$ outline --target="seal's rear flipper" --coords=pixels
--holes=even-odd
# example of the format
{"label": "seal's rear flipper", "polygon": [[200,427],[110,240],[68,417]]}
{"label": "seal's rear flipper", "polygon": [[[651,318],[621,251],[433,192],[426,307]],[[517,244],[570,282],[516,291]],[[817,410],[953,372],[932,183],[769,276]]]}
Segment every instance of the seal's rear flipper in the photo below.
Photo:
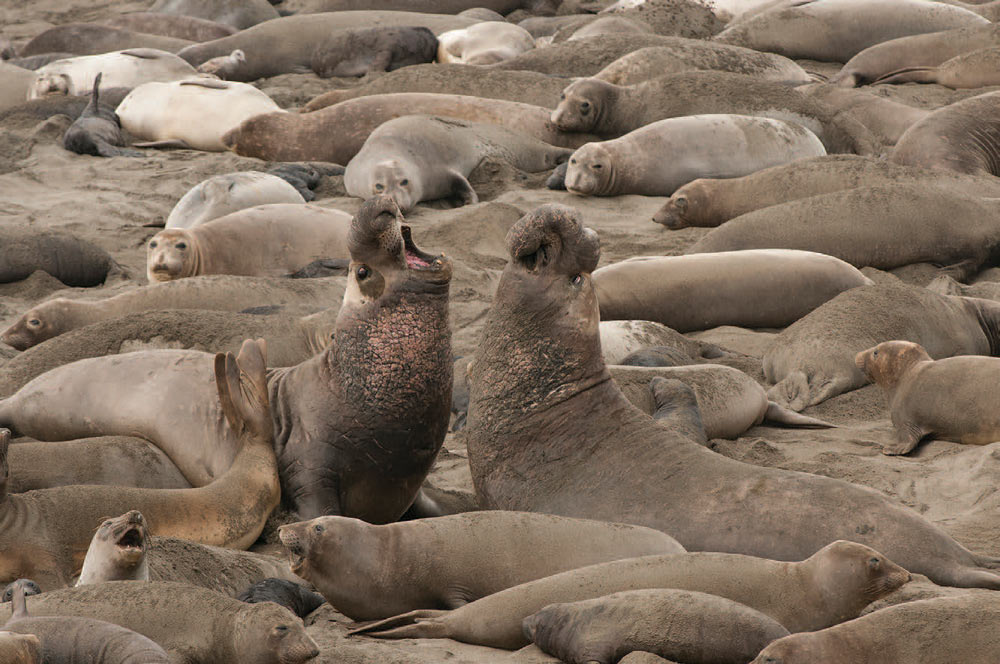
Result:
{"label": "seal's rear flipper", "polygon": [[133,147],[168,149],[193,149],[191,146],[181,139],[169,139],[171,140],[153,141],[151,142],[135,143]]}
{"label": "seal's rear flipper", "polygon": [[789,427],[804,428],[836,428],[838,426],[812,417],[805,416],[784,407],[770,400],[764,418],[764,423],[770,423],[781,424]]}
{"label": "seal's rear flipper", "polygon": [[880,84],[898,84],[911,82],[920,83],[935,83],[935,73],[936,68],[926,67],[909,67],[890,72],[881,76],[873,81],[871,85]]}
{"label": "seal's rear flipper", "polygon": [[970,278],[978,272],[981,265],[980,261],[972,259],[967,259],[954,264],[942,267],[939,273],[942,276],[948,276],[959,282],[964,283]]}
{"label": "seal's rear flipper", "polygon": [[944,295],[952,295],[959,296],[963,295],[962,285],[954,279],[946,274],[942,274],[934,278],[926,287],[930,291]]}
{"label": "seal's rear flipper", "polygon": [[287,276],[294,279],[309,278],[319,278],[333,276],[345,276],[350,266],[350,259],[337,259],[323,258],[314,261]]}
{"label": "seal's rear flipper", "polygon": [[803,371],[792,371],[783,379],[766,391],[769,400],[797,412],[860,386],[853,384],[851,380],[840,377],[820,377],[814,376],[809,379]]}
{"label": "seal's rear flipper", "polygon": [[442,610],[416,610],[386,619],[374,622],[348,632],[348,636],[359,635],[364,635],[376,638],[398,639],[407,638],[448,638],[447,627],[439,618],[450,612]]}

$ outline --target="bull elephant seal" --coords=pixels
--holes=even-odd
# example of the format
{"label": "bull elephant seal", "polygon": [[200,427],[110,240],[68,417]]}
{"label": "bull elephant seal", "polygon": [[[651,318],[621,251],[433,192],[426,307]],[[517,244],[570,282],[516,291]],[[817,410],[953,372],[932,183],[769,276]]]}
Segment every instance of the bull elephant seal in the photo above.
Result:
{"label": "bull elephant seal", "polygon": [[697,440],[677,434],[632,406],[611,379],[600,353],[598,302],[591,275],[601,255],[596,233],[583,227],[576,212],[564,206],[546,205],[522,217],[509,231],[506,244],[512,259],[503,272],[482,334],[489,342],[479,346],[471,366],[471,398],[466,439],[472,477],[481,505],[491,509],[525,510],[646,525],[669,533],[689,550],[727,551],[787,560],[804,559],[835,539],[851,538],[877,548],[905,568],[946,585],[1000,587],[1000,575],[983,568],[1000,567],[1000,559],[973,554],[915,512],[876,491],[826,477],[742,464],[703,447]]}
{"label": "bull elephant seal", "polygon": [[0,283],[8,283],[25,279],[38,270],[44,271],[68,286],[89,287],[104,283],[109,276],[125,274],[120,265],[103,249],[85,240],[63,232],[11,228],[0,230]]}
{"label": "bull elephant seal", "polygon": [[754,250],[747,251],[668,257],[641,257],[607,265],[593,273],[593,288],[598,298],[602,320],[644,319],[656,321],[682,333],[725,325],[755,328],[785,327],[843,291],[872,283],[861,272],[841,260],[813,252],[785,250]]}
{"label": "bull elephant seal", "polygon": [[[811,131],[799,125],[766,118],[721,114],[708,114],[665,119],[652,123],[613,140],[586,144],[570,156],[565,183],[566,189],[575,194],[603,196],[630,194],[657,196],[671,195],[679,187],[699,177],[736,177],[799,159],[826,155],[823,145]],[[675,156],[668,160],[662,158],[665,153]]]}
{"label": "bull elephant seal", "polygon": [[131,12],[106,19],[103,24],[143,33],[160,35],[197,42],[203,42],[231,35],[238,31],[235,27],[206,19],[188,15],[174,15],[157,12]]}
{"label": "bull elephant seal", "polygon": [[375,620],[418,609],[458,607],[504,589],[570,569],[613,560],[642,556],[683,552],[683,548],[669,535],[647,528],[529,513],[484,511],[375,526],[350,518],[330,516],[280,527],[278,535],[289,553],[291,571],[313,584],[336,609],[355,620]]}
{"label": "bull elephant seal", "polygon": [[28,99],[37,99],[54,92],[71,95],[84,95],[92,90],[96,76],[103,75],[104,84],[108,87],[134,88],[142,84],[156,81],[163,82],[183,80],[194,76],[198,73],[186,62],[172,53],[154,49],[138,48],[96,55],[83,56],[55,61],[36,70],[36,78]]}
{"label": "bull elephant seal", "polygon": [[715,553],[692,553],[644,557],[608,562],[564,572],[504,590],[450,611],[416,611],[363,627],[357,632],[385,638],[446,637],[469,643],[509,649],[520,648],[528,643],[522,629],[522,620],[553,603],[573,602],[601,597],[612,593],[645,589],[672,589],[705,593],[743,604],[771,618],[792,633],[820,629],[856,618],[868,604],[909,582],[910,573],[868,546],[846,541],[834,541],[801,562],[781,562],[737,554]]}
{"label": "bull elephant seal", "polygon": [[77,616],[104,620],[146,636],[188,662],[253,662],[263,664],[301,664],[315,658],[319,652],[315,642],[306,633],[302,621],[286,609],[273,603],[247,604],[217,592],[181,583],[124,581],[115,583],[89,585],[49,592],[28,600],[28,609],[33,616]]}
{"label": "bull elephant seal", "polygon": [[478,197],[467,178],[484,159],[493,158],[506,161],[520,170],[538,172],[550,170],[569,156],[571,150],[554,147],[532,137],[518,134],[494,125],[432,116],[411,115],[388,121],[373,131],[357,154],[347,165],[344,176],[347,194],[364,198],[384,194],[392,197],[403,213],[408,212],[419,202],[451,197],[465,204],[478,203]]}
{"label": "bull elephant seal", "polygon": [[144,517],[138,510],[131,510],[123,515],[105,520],[96,531],[85,556],[80,576],[76,585],[82,585],[112,581],[134,580],[145,581],[149,580],[149,568],[146,558],[149,539],[149,534]]}
{"label": "bull elephant seal", "polygon": [[961,173],[991,176],[1000,176],[1000,142],[996,137],[1000,122],[996,119],[1000,106],[1000,92],[993,92],[966,99],[943,107],[933,112],[924,119],[910,127],[898,141],[890,159],[893,163],[955,171]]}
{"label": "bull elephant seal", "polygon": [[157,82],[146,83],[135,88],[116,109],[123,126],[129,133],[145,142],[137,145],[153,147],[180,147],[210,151],[226,151],[222,137],[246,119],[257,115],[281,110],[277,104],[257,88],[247,84],[208,79],[191,79],[181,81],[161,83]]}
{"label": "bull elephant seal", "polygon": [[346,213],[300,203],[278,203],[247,208],[189,228],[168,228],[154,235],[147,244],[147,275],[151,283],[209,274],[227,274],[249,276],[277,276],[291,273],[319,257],[343,258],[348,255],[347,242],[352,218]]}
{"label": "bull elephant seal", "polygon": [[466,28],[445,32],[440,35],[437,51],[437,61],[444,63],[458,63],[474,65],[490,65],[508,60],[535,47],[534,39],[524,28],[504,21],[488,21],[475,24]]}
{"label": "bull elephant seal", "polygon": [[863,0],[808,0],[804,2],[779,3],[777,7],[735,22],[713,38],[717,41],[780,54],[790,58],[845,62],[866,48],[885,41],[910,35],[937,32],[956,28],[984,26],[990,22],[976,13],[960,7],[917,0],[884,0],[876,4]]}
{"label": "bull elephant seal", "polygon": [[650,589],[620,592],[596,599],[551,605],[526,618],[523,623],[525,636],[547,653],[574,664],[614,664],[631,651],[643,651],[686,662],[716,662],[730,664],[745,664],[771,642],[788,635],[788,630],[773,619],[758,611],[733,601],[704,593],[669,589]]}
{"label": "bull elephant seal", "polygon": [[215,76],[223,80],[228,80],[233,78],[235,74],[246,61],[246,56],[244,50],[237,49],[228,55],[212,58],[198,65],[197,70],[198,72]]}
{"label": "bull elephant seal", "polygon": [[236,598],[240,601],[248,603],[272,602],[284,607],[301,618],[305,617],[326,601],[322,596],[305,588],[298,583],[283,579],[267,578],[252,585],[241,592]]}
{"label": "bull elephant seal", "polygon": [[982,387],[996,381],[1000,371],[1000,359],[977,356],[951,357],[935,361],[919,344],[905,341],[887,341],[858,354],[855,362],[868,378],[884,389],[888,400],[891,418],[895,428],[895,444],[882,446],[885,454],[908,454],[925,436],[967,444],[985,445],[1000,440],[1000,419],[994,406],[988,403],[989,397],[984,398]]}
{"label": "bull elephant seal", "polygon": [[244,171],[214,176],[200,183],[188,191],[173,208],[167,218],[164,228],[190,228],[243,209],[267,204],[292,203],[305,203],[302,195],[285,180],[273,175],[256,171]]}
{"label": "bull elephant seal", "polygon": [[955,89],[984,87],[1000,85],[1000,74],[997,73],[1000,68],[1000,49],[994,46],[962,54],[933,67],[911,67],[891,72],[876,80],[875,83],[894,84],[909,82],[934,83]]}
{"label": "bull elephant seal", "polygon": [[136,48],[149,48],[174,53],[194,43],[186,40],[137,32],[114,27],[87,23],[72,23],[53,27],[38,35],[21,48],[20,54],[21,58],[52,53],[69,53],[75,55],[97,55],[110,52]]}
{"label": "bull elephant seal", "polygon": [[212,21],[233,27],[238,30],[243,30],[262,22],[277,19],[279,15],[276,9],[266,0],[157,0],[148,11],[153,12],[194,17]]}
{"label": "bull elephant seal", "polygon": [[980,299],[940,295],[923,288],[901,284],[879,284],[844,292],[781,332],[763,356],[763,369],[766,380],[776,384],[768,390],[769,399],[798,411],[864,385],[868,380],[854,361],[856,354],[883,342],[898,339],[920,343],[933,358],[943,358],[955,355],[994,355],[1000,348],[1000,304]]}
{"label": "bull elephant seal", "polygon": [[145,156],[139,151],[125,148],[126,140],[122,132],[120,120],[115,112],[111,108],[100,103],[99,93],[102,77],[100,72],[94,80],[90,101],[81,114],[64,134],[63,141],[64,148],[75,153],[106,157],[124,156],[135,157]]}
{"label": "bull elephant seal", "polygon": [[40,639],[33,634],[22,634],[0,630],[0,659],[11,664],[42,664]]}
{"label": "bull elephant seal", "polygon": [[433,62],[438,49],[438,39],[428,27],[382,27],[355,29],[336,32],[318,46],[312,55],[310,66],[320,78],[360,76],[373,72],[390,71],[411,65]]}

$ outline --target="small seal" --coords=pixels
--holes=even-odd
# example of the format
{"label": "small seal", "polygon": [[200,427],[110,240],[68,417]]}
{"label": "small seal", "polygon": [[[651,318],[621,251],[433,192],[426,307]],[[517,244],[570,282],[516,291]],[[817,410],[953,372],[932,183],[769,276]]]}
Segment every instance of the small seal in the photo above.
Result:
{"label": "small seal", "polygon": [[237,600],[248,603],[273,602],[288,609],[301,618],[305,617],[325,602],[323,596],[306,589],[300,584],[284,579],[272,578],[264,579],[248,587],[237,596]]}
{"label": "small seal", "polygon": [[370,73],[390,71],[412,65],[433,62],[438,48],[438,39],[429,28],[418,26],[408,27],[376,27],[336,31],[317,47],[312,56],[310,67],[320,78],[341,77],[359,77]]}
{"label": "small seal", "polygon": [[246,62],[246,57],[244,51],[240,49],[237,49],[228,55],[212,58],[200,64],[197,68],[198,72],[215,76],[223,80],[228,80],[232,78],[240,66]]}
{"label": "small seal", "polygon": [[120,516],[105,520],[95,533],[87,552],[79,579],[76,585],[126,580],[149,581],[149,570],[146,561],[146,555],[149,545],[149,535],[143,515],[138,510],[132,510]]}
{"label": "small seal", "polygon": [[100,103],[99,90],[103,74],[99,73],[94,80],[90,102],[66,132],[63,138],[63,147],[73,153],[105,157],[127,156],[132,157],[144,157],[142,152],[125,148],[126,141],[122,133],[120,119],[112,109]]}

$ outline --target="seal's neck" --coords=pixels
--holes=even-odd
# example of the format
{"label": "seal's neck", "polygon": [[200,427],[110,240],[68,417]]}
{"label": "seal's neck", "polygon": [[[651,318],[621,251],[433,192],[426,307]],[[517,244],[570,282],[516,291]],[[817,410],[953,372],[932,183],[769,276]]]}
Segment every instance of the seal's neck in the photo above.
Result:
{"label": "seal's neck", "polygon": [[183,272],[182,277],[198,276],[203,274],[203,270],[205,266],[202,243],[205,241],[204,237],[199,237],[189,236],[187,240],[189,251],[190,261]]}
{"label": "seal's neck", "polygon": [[298,320],[307,345],[313,355],[323,352],[331,344],[336,317],[332,310],[329,309],[305,316]]}
{"label": "seal's neck", "polygon": [[988,341],[990,349],[990,355],[994,357],[1000,355],[1000,303],[987,299],[963,297],[963,301],[972,309]]}
{"label": "seal's neck", "polygon": [[600,102],[597,106],[597,116],[595,120],[595,133],[603,137],[619,137],[641,126],[641,119],[643,110],[642,105],[635,102],[632,96],[626,94],[628,88],[609,84],[603,88]]}

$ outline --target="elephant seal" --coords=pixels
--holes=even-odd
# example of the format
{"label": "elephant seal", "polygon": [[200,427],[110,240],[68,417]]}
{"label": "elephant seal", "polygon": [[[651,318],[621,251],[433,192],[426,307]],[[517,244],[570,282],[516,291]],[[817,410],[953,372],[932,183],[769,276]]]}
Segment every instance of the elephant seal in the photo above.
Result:
{"label": "elephant seal", "polygon": [[249,276],[279,276],[296,270],[318,257],[344,258],[348,255],[347,244],[351,218],[347,213],[300,203],[276,203],[243,209],[188,228],[169,227],[153,236],[147,243],[147,275],[151,283],[209,274],[227,274]]}
{"label": "elephant seal", "polygon": [[892,72],[876,80],[876,84],[896,84],[908,82],[927,83],[934,83],[954,89],[976,88],[1000,85],[1000,76],[997,72],[1000,67],[1000,48],[995,46],[965,53],[950,59],[935,67],[911,67]]}
{"label": "elephant seal", "polygon": [[145,142],[137,145],[152,147],[178,147],[210,151],[225,151],[227,147],[221,138],[249,117],[281,110],[277,104],[264,93],[248,84],[208,79],[190,79],[181,81],[146,83],[135,88],[116,109],[123,126],[129,133]]}
{"label": "elephant seal", "polygon": [[779,4],[774,8],[735,22],[713,37],[717,41],[780,54],[791,58],[838,62],[845,62],[868,47],[900,37],[967,27],[988,26],[988,20],[969,10],[947,4],[920,0],[884,0],[875,4],[864,0],[806,0]]}
{"label": "elephant seal", "polygon": [[671,589],[705,593],[737,602],[768,616],[792,633],[822,629],[857,617],[868,604],[902,586],[911,578],[908,572],[878,552],[864,545],[842,540],[831,543],[801,562],[783,562],[730,553],[691,553],[643,557],[607,562],[567,571],[507,589],[450,611],[415,611],[363,627],[355,632],[382,638],[450,638],[468,643],[508,649],[520,648],[528,643],[521,627],[524,619],[551,604],[581,601],[619,592],[646,589]]}
{"label": "elephant seal", "polygon": [[599,331],[603,358],[608,365],[622,364],[625,357],[640,349],[652,346],[667,346],[681,353],[693,361],[701,359],[717,359],[728,354],[716,345],[691,339],[662,324],[644,320],[629,320],[601,321]]}
{"label": "elephant seal", "polygon": [[121,156],[136,157],[145,156],[139,151],[125,148],[126,140],[122,132],[120,120],[115,112],[111,108],[100,103],[99,90],[103,74],[99,73],[94,80],[90,101],[83,111],[66,132],[63,137],[63,147],[71,152],[96,156],[109,157]]}
{"label": "elephant seal", "polygon": [[605,266],[593,272],[593,288],[600,305],[602,320],[628,320],[637,318],[656,321],[682,333],[725,325],[755,328],[784,328],[843,291],[873,282],[843,260],[812,252],[785,250],[753,250],[667,257],[639,257]]}
{"label": "elephant seal", "polygon": [[299,584],[285,579],[267,578],[254,584],[247,588],[237,596],[238,600],[247,603],[272,602],[284,607],[299,617],[304,618],[326,601],[322,596],[305,588]]}
{"label": "elephant seal", "polygon": [[163,648],[147,637],[115,624],[91,618],[71,616],[55,616],[35,617],[28,614],[24,590],[15,586],[11,616],[2,627],[3,631],[37,636],[40,642],[42,662],[72,662],[81,661],[96,664],[131,664],[136,661],[151,664],[168,664],[172,661]]}
{"label": "elephant seal", "polygon": [[893,163],[954,171],[969,174],[992,176],[1000,176],[1000,144],[995,137],[1000,121],[995,119],[1000,107],[1000,91],[976,96],[940,108],[909,128],[898,141],[890,157]]}
{"label": "elephant seal", "polygon": [[49,28],[32,39],[20,50],[20,58],[51,53],[68,53],[79,56],[100,54],[138,48],[148,48],[174,53],[194,43],[187,40],[136,32],[115,27],[86,23],[70,23]]}
{"label": "elephant seal", "polygon": [[609,138],[614,138],[660,120],[690,115],[723,113],[764,117],[800,124],[818,136],[828,152],[846,152],[869,153],[875,151],[875,140],[870,131],[856,120],[839,116],[831,109],[785,85],[744,75],[718,71],[698,71],[663,76],[630,86],[618,86],[592,78],[580,79],[570,84],[564,91],[561,100],[551,116],[552,123],[563,131],[591,132]]}
{"label": "elephant seal", "polygon": [[8,283],[25,279],[38,270],[44,271],[68,286],[91,287],[104,283],[109,276],[124,276],[124,271],[105,250],[89,242],[68,233],[34,229],[5,228],[0,231],[0,283]]}
{"label": "elephant seal", "polygon": [[908,128],[926,117],[930,111],[913,107],[863,91],[821,83],[816,83],[795,88],[800,92],[839,111],[848,113],[871,131],[883,144],[894,145]]}
{"label": "elephant seal", "polygon": [[495,124],[512,131],[527,135],[558,147],[575,148],[595,138],[591,135],[560,131],[549,120],[550,110],[517,102],[449,94],[421,93],[393,93],[367,96],[349,100],[309,113],[269,113],[248,119],[224,136],[223,141],[226,147],[240,155],[272,161],[323,161],[346,164],[356,155],[372,131],[387,121],[407,115],[426,114],[478,123]]}
{"label": "elephant seal", "polygon": [[[721,114],[707,114],[664,119],[650,124],[612,140],[587,144],[576,150],[569,159],[565,182],[565,188],[573,194],[603,196],[630,194],[654,196],[669,196],[679,187],[699,177],[736,177],[799,159],[825,155],[826,151],[817,136],[802,126],[768,118]],[[661,159],[664,154],[674,155],[670,160]]]}
{"label": "elephant seal", "polygon": [[292,572],[313,584],[334,608],[355,620],[377,620],[415,609],[456,608],[491,594],[539,578],[601,562],[656,554],[683,553],[683,549],[671,536],[648,528],[538,514],[488,510],[374,526],[347,517],[329,516],[280,527],[278,536],[288,552]]}
{"label": "elephant seal", "polygon": [[438,0],[429,4],[421,0],[303,0],[299,4],[305,4],[305,9],[310,12],[340,12],[367,9],[389,11],[426,12],[431,10],[443,14],[452,14],[469,17],[471,11],[480,8],[504,15],[523,9],[534,15],[550,16],[556,12],[560,3],[556,0]]}
{"label": "elephant seal", "polygon": [[[942,662],[961,661],[985,664],[995,659],[1000,651],[995,631],[989,628],[1000,614],[1000,604],[990,595],[969,594],[964,596],[926,599],[888,607],[843,624],[809,634],[794,634],[776,641],[763,650],[751,664],[818,664],[831,661],[874,662],[881,664],[907,664],[911,662]],[[952,629],[957,624],[964,625],[960,631]]]}
{"label": "elephant seal", "polygon": [[[512,259],[502,274],[482,335],[490,342],[479,345],[470,369],[471,389],[468,425],[464,434],[476,494],[484,508],[533,511],[646,525],[668,532],[690,551],[727,551],[786,560],[803,559],[835,540],[849,537],[876,548],[909,570],[926,575],[941,585],[1000,587],[1000,575],[986,569],[1000,567],[1000,559],[975,555],[915,512],[874,490],[820,476],[745,464],[712,452],[695,439],[670,431],[670,420],[656,422],[630,404],[611,379],[600,353],[598,300],[591,275],[601,255],[596,233],[583,227],[576,212],[564,206],[545,205],[524,216],[508,231],[507,247]],[[678,411],[680,421],[697,412],[696,405]]]}
{"label": "elephant seal", "polygon": [[149,569],[146,558],[149,541],[149,535],[143,515],[137,510],[131,510],[123,515],[105,520],[96,531],[85,556],[79,579],[75,585],[82,585],[112,581],[134,580],[141,581],[149,581]]}
{"label": "elephant seal", "polygon": [[0,659],[9,664],[42,664],[40,639],[33,634],[22,634],[0,630]]}
{"label": "elephant seal", "polygon": [[[748,213],[715,228],[686,250],[687,254],[776,247],[819,252],[837,257],[857,267],[869,266],[881,269],[890,269],[914,263],[926,262],[944,266],[963,279],[993,259],[1000,247],[1000,201],[974,199],[937,187],[896,184],[863,187],[789,202]],[[949,228],[944,242],[939,220],[955,218],[967,220],[959,227]],[[907,243],[898,243],[898,237],[907,237]]]}
{"label": "elephant seal", "polygon": [[718,179],[698,179],[678,189],[654,216],[653,221],[675,230],[689,226],[704,227],[717,227],[730,220],[752,211],[804,198],[878,184],[915,184],[939,187],[972,197],[1000,197],[1000,183],[994,177],[977,177],[951,172],[899,165],[890,162],[853,155],[830,155],[795,162],[756,172],[740,178]]}
{"label": "elephant seal", "polygon": [[620,592],[594,599],[550,605],[523,620],[524,635],[544,651],[572,664],[614,664],[633,651],[650,652],[674,660],[694,663],[745,664],[773,641],[788,635],[788,630],[773,619],[756,610],[731,600],[704,593],[670,589],[650,589]]}
{"label": "elephant seal", "polygon": [[479,199],[467,178],[484,159],[500,159],[523,171],[538,172],[549,170],[570,156],[570,149],[554,147],[530,136],[522,135],[491,124],[466,122],[458,119],[418,115],[409,115],[385,122],[372,132],[359,151],[346,166],[344,182],[348,195],[364,198],[384,194],[390,196],[405,214],[420,202],[451,197],[465,204],[476,204]]}
{"label": "elephant seal", "polygon": [[320,78],[362,76],[372,72],[390,71],[411,65],[433,62],[438,48],[438,39],[429,28],[419,26],[415,27],[383,27],[352,29],[335,32],[317,47],[312,56],[310,66]]}
{"label": "elephant seal", "polygon": [[263,22],[279,18],[279,12],[266,0],[157,0],[148,11],[153,12],[199,18],[230,26],[238,30],[243,30]]}
{"label": "elephant seal", "polygon": [[769,398],[796,411],[815,405],[844,392],[860,388],[869,381],[854,361],[857,354],[882,342],[898,339],[920,343],[933,358],[943,358],[955,355],[1000,355],[1000,304],[980,299],[941,295],[920,287],[888,283],[854,289],[840,294],[790,326],[778,335],[763,356],[763,369],[766,380],[775,385],[768,390]]}
{"label": "elephant seal", "polygon": [[437,61],[444,63],[457,63],[475,65],[491,65],[508,60],[535,48],[534,38],[524,28],[504,21],[488,21],[474,24],[466,28],[444,32],[438,36]]}
{"label": "elephant seal", "polygon": [[0,602],[11,602],[13,598],[14,590],[19,587],[26,597],[41,594],[41,590],[37,584],[32,579],[18,579],[6,586],[0,599]]}
{"label": "elephant seal", "polygon": [[291,184],[277,176],[257,171],[245,171],[214,176],[203,181],[188,191],[172,209],[165,223],[165,228],[191,228],[220,217],[248,208],[269,204],[281,204],[304,203],[304,198]]}
{"label": "elephant seal", "polygon": [[193,16],[164,14],[160,12],[131,12],[113,17],[103,21],[103,24],[147,34],[156,34],[196,42],[203,42],[231,35],[238,31],[235,27]]}
{"label": "elephant seal", "polygon": [[984,445],[1000,440],[1000,422],[996,409],[983,402],[982,386],[996,381],[1000,365],[1000,359],[977,356],[953,357],[935,360],[918,344],[906,341],[887,341],[859,353],[854,361],[868,378],[885,390],[895,431],[895,444],[882,446],[884,454],[908,454],[926,437],[967,444]]}
{"label": "elephant seal", "polygon": [[68,588],[46,593],[28,600],[28,608],[33,616],[77,616],[104,620],[142,634],[185,661],[201,663],[214,662],[253,662],[257,664],[302,664],[318,656],[319,651],[314,641],[307,635],[301,620],[284,608],[272,603],[247,604],[217,592],[181,583],[125,581]]}
{"label": "elephant seal", "polygon": [[36,70],[36,78],[28,99],[36,99],[51,93],[82,95],[89,93],[93,87],[96,76],[102,75],[106,86],[132,88],[151,81],[167,82],[187,79],[197,74],[194,68],[172,53],[148,48],[138,48],[95,55],[81,56],[55,61]]}
{"label": "elephant seal", "polygon": [[0,111],[5,111],[23,104],[35,80],[35,76],[31,71],[4,61],[0,61]]}
{"label": "elephant seal", "polygon": [[232,79],[235,73],[246,61],[246,56],[243,50],[237,49],[228,55],[212,58],[198,65],[197,70],[198,72],[215,76],[223,80],[227,80]]}
{"label": "elephant seal", "polygon": [[[646,23],[620,16],[610,15],[606,16],[599,16],[581,25],[573,24],[557,32],[553,37],[553,43],[568,41],[609,34],[618,34],[622,33],[635,34],[651,34],[655,31]],[[564,31],[572,31],[567,38]]]}

